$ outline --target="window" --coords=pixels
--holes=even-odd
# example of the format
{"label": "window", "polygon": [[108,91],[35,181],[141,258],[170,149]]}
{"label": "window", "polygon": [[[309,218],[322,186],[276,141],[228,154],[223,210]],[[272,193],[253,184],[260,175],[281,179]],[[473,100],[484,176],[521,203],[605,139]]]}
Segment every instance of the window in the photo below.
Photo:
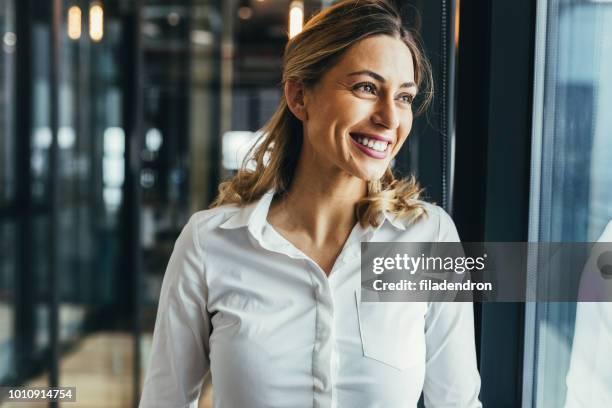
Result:
{"label": "window", "polygon": [[[532,182],[530,216],[530,240],[545,242],[597,242],[612,218],[612,114],[612,36],[612,1],[548,0],[538,2],[534,101],[532,165]],[[539,407],[610,406],[612,395],[610,367],[600,367],[599,360],[606,359],[611,348],[609,326],[606,334],[605,324],[593,325],[587,322],[603,322],[612,320],[611,303],[547,303],[527,304],[524,392],[523,407]]]}

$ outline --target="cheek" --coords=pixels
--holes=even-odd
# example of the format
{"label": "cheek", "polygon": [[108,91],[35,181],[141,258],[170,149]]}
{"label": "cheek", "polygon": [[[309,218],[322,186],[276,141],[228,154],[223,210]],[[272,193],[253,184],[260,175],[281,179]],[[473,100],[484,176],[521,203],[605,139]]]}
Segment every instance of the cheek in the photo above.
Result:
{"label": "cheek", "polygon": [[317,139],[322,142],[322,139],[327,139],[334,133],[334,129],[338,127],[342,112],[337,103],[333,103],[332,98],[318,98],[313,100],[309,110],[309,119],[307,125],[314,139]]}
{"label": "cheek", "polygon": [[[320,114],[317,118],[315,126],[313,126],[314,135],[322,141],[324,140],[328,143],[332,143],[336,148],[340,147],[339,143],[345,140],[349,130],[355,123],[359,122],[357,112],[351,110],[351,106],[333,105],[327,104],[327,106],[321,105]],[[333,148],[333,146],[328,146],[328,148]]]}
{"label": "cheek", "polygon": [[403,122],[401,126],[403,133],[406,135],[406,139],[407,138],[412,128],[413,122],[413,113],[409,112],[406,116],[404,123]]}
{"label": "cheek", "polygon": [[395,156],[404,144],[408,138],[412,128],[412,114],[409,119],[406,119],[404,123],[400,126],[398,133],[399,137],[400,137],[399,141],[400,142],[395,145],[395,148],[393,154]]}
{"label": "cheek", "polygon": [[312,116],[304,128],[305,134],[314,151],[320,156],[329,158],[334,156],[343,155],[339,142],[339,135],[342,134],[342,125],[338,123],[337,119],[321,111],[320,115]]}

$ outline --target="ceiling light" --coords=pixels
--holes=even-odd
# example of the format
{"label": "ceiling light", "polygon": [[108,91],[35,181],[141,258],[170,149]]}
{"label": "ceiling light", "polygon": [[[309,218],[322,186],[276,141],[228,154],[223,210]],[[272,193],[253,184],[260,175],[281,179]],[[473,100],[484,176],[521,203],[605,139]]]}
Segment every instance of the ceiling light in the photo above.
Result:
{"label": "ceiling light", "polygon": [[303,27],[304,7],[303,1],[294,1],[290,4],[289,15],[289,38],[293,38],[301,32]]}
{"label": "ceiling light", "polygon": [[68,37],[73,40],[77,40],[81,38],[82,14],[81,9],[77,6],[71,6],[68,10],[67,21],[67,25]]}
{"label": "ceiling light", "polygon": [[96,42],[100,41],[103,37],[104,31],[104,12],[101,3],[93,3],[90,8],[89,13],[89,34],[91,39]]}

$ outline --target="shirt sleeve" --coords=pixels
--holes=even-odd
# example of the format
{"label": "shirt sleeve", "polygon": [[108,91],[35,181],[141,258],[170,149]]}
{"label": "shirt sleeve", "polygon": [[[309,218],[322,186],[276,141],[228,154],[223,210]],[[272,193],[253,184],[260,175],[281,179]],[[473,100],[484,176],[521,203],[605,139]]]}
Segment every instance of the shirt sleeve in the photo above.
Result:
{"label": "shirt sleeve", "polygon": [[[444,408],[449,407],[476,408],[483,407],[479,400],[480,378],[477,368],[475,348],[473,306],[471,302],[433,302],[429,304],[425,320],[426,356],[426,369],[425,380],[423,389],[425,406],[429,408]],[[459,237],[453,222],[446,212],[440,209],[440,220],[438,242],[459,242]]]}
{"label": "shirt sleeve", "polygon": [[209,335],[211,327],[210,320],[207,310],[207,290],[204,277],[204,266],[202,261],[201,250],[196,234],[194,217],[192,217],[181,233],[177,240],[163,279],[148,367],[140,402],[140,408],[162,407],[166,408],[179,407],[196,408],[203,380],[209,369]]}

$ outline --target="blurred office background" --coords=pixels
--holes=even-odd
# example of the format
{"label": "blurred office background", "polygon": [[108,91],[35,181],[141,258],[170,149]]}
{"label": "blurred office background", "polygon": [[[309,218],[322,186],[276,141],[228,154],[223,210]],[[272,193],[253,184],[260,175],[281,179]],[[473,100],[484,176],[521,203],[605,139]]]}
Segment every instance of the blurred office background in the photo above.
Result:
{"label": "blurred office background", "polygon": [[[279,102],[282,51],[289,34],[304,19],[333,2],[317,0],[0,0],[0,375],[0,385],[77,386],[77,407],[135,407],[145,373],[161,281],[174,241],[191,213],[206,208],[214,197],[219,181],[235,172],[241,155]],[[428,113],[416,120],[409,142],[394,164],[400,174],[416,173],[428,197],[451,212],[465,241],[595,241],[612,216],[612,76],[612,2],[580,0],[502,0],[490,3],[473,0],[405,0],[407,22],[419,31],[434,68],[437,98]],[[565,402],[577,304],[531,304],[475,305],[478,355],[483,382],[481,397],[487,407],[561,407]],[[200,406],[210,406],[211,389],[207,380]]]}

